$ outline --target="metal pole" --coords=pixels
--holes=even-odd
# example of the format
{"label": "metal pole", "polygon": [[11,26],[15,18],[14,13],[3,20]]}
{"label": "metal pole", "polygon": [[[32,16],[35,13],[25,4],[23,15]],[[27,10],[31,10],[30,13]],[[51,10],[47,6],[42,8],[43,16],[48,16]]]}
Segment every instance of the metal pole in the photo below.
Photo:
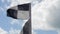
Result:
{"label": "metal pole", "polygon": [[23,27],[23,30],[22,28],[23,31],[22,30],[20,34],[32,34],[32,33],[31,29],[32,31],[31,24],[31,3],[29,6],[30,11],[29,9],[29,19],[25,24]]}

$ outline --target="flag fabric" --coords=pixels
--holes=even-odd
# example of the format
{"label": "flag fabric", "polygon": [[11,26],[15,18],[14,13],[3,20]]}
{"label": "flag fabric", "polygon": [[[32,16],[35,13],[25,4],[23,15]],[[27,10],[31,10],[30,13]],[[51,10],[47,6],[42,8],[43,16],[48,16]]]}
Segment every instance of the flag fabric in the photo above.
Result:
{"label": "flag fabric", "polygon": [[25,20],[28,19],[28,20],[23,27],[20,33],[21,34],[31,34],[31,3],[26,3],[28,4],[24,4],[12,7],[7,10],[7,16],[10,17],[14,18],[15,19],[21,19]]}
{"label": "flag fabric", "polygon": [[27,4],[23,4],[12,7],[7,10],[7,16],[11,17],[15,19],[23,19],[24,20],[29,19],[29,17],[30,5],[32,4],[28,3]]}
{"label": "flag fabric", "polygon": [[25,24],[23,27],[23,28],[20,33],[21,34],[31,34],[31,19],[29,19]]}

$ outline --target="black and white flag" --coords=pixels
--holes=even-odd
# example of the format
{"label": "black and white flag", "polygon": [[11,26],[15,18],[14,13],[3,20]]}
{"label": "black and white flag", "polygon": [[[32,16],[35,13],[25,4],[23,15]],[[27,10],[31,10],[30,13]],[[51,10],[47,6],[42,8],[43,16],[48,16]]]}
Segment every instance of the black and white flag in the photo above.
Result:
{"label": "black and white flag", "polygon": [[26,3],[28,4],[23,4],[9,8],[7,11],[7,16],[9,17],[13,17],[11,18],[17,19],[28,20],[23,27],[20,33],[21,34],[31,34],[31,3]]}

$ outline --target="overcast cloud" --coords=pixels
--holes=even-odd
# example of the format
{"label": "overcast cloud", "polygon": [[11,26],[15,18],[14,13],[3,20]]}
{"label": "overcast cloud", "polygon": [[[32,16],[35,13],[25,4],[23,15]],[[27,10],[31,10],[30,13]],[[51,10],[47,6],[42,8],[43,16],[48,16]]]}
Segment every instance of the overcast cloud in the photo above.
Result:
{"label": "overcast cloud", "polygon": [[[60,34],[59,32],[60,32],[60,0],[42,0],[42,2],[39,3],[37,2],[37,4],[36,4],[32,7],[32,28],[33,28],[33,30],[43,29],[42,30],[57,30],[57,32]],[[21,2],[21,0],[11,0],[11,3],[10,6],[8,6],[8,9],[9,7],[18,5],[20,1],[22,5],[22,3],[25,3],[25,2],[28,3],[28,2],[32,2],[32,0],[27,0],[25,1],[25,0],[22,0],[22,2]],[[1,29],[1,28],[0,31],[2,31],[6,33],[6,31]],[[14,20],[11,22],[13,25],[15,20]],[[13,32],[16,32],[12,30],[10,30],[10,33],[12,31]],[[17,29],[16,31],[18,31]],[[38,0],[37,0],[38,1]],[[17,21],[16,21],[17,22]]]}

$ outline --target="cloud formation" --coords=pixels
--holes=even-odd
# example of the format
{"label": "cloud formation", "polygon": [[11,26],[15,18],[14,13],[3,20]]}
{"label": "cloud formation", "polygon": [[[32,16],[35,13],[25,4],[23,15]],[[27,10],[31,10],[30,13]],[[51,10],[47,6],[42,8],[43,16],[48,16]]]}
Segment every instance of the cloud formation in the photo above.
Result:
{"label": "cloud formation", "polygon": [[41,3],[35,5],[32,9],[32,23],[33,27],[32,28],[36,29],[34,28],[39,29],[43,28],[41,29],[45,28],[43,29],[48,28],[49,28],[47,23],[46,18],[48,16],[49,12],[48,13],[49,9],[48,11],[48,6],[50,6],[49,2],[50,3],[52,4],[50,0],[44,0],[46,1],[42,1]]}
{"label": "cloud formation", "polygon": [[20,34],[20,30],[17,30],[12,28],[9,30],[9,34]]}
{"label": "cloud formation", "polygon": [[9,31],[3,30],[5,29],[0,28],[0,34],[20,34],[20,30],[15,29],[11,28]]}
{"label": "cloud formation", "polygon": [[40,3],[35,5],[32,9],[32,28],[35,29],[50,30],[57,30],[58,32],[58,29],[60,33],[60,24],[59,26],[60,22],[60,0],[45,0]]}
{"label": "cloud formation", "polygon": [[1,28],[0,29],[0,34],[6,34],[9,33]]}

